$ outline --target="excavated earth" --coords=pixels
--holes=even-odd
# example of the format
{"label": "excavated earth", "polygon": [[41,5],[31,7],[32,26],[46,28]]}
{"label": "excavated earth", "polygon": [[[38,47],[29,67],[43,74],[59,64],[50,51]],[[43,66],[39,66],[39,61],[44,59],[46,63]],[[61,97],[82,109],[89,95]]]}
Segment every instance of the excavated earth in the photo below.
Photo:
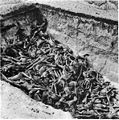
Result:
{"label": "excavated earth", "polygon": [[1,92],[0,90],[1,98],[1,107],[0,111],[1,115],[1,118],[6,119],[37,119],[58,119],[70,119],[72,118],[69,112],[64,112],[61,110],[54,109],[53,107],[46,105],[40,102],[37,102],[25,94],[24,93],[24,92],[17,88],[10,85],[10,84],[3,81],[0,81],[1,87]]}
{"label": "excavated earth", "polygon": [[[54,38],[67,45],[74,51],[75,55],[81,55],[86,53],[90,53],[89,59],[92,63],[95,69],[103,74],[107,79],[111,80],[114,85],[118,87],[118,27],[117,12],[113,10],[113,11],[106,12],[103,10],[98,9],[94,7],[93,8],[89,5],[83,3],[84,7],[79,9],[79,6],[71,7],[72,2],[66,3],[61,3],[56,5],[56,1],[54,4],[51,0],[49,3],[44,4],[41,2],[37,0],[33,2],[38,2],[42,4],[38,7],[40,7],[44,15],[47,17],[49,25],[48,26],[48,31]],[[50,118],[72,118],[70,114],[66,112],[61,111],[45,105],[43,103],[37,102],[33,100],[26,95],[20,90],[16,88],[13,87],[7,83],[2,81],[1,84],[1,102],[2,100],[1,112],[2,118],[41,118],[45,119]],[[0,6],[0,10],[1,14],[0,18],[2,19],[5,14],[10,12],[17,8],[17,7],[21,6],[25,4],[29,4],[29,1],[27,0],[27,3],[22,2],[19,0],[14,1],[12,2],[7,2],[9,1],[5,2],[10,4],[5,5],[4,3]],[[85,13],[83,9],[85,7],[86,7],[88,12]],[[93,11],[88,11],[91,10]]]}
{"label": "excavated earth", "polygon": [[[48,26],[49,32],[58,40],[64,44],[68,45],[74,52],[76,55],[81,54],[89,53],[90,54],[89,58],[93,65],[95,69],[112,81],[117,82],[118,82],[118,13],[116,3],[112,4],[111,0],[108,1],[111,1],[107,4],[103,4],[102,6],[108,6],[107,10],[102,9],[102,7],[98,7],[94,4],[89,4],[85,1],[87,0],[77,1],[79,0],[70,1],[64,0],[66,1],[52,0],[46,0],[42,1],[34,0],[28,0],[25,2],[29,3],[29,1],[35,3],[41,3],[40,7],[42,11],[42,12],[46,17],[48,20],[49,25]],[[101,1],[96,3],[98,4],[102,2]],[[103,0],[102,3],[104,2]]]}
{"label": "excavated earth", "polygon": [[46,17],[48,21],[48,30],[55,38],[64,44],[68,45],[74,52],[76,55],[80,54],[89,53],[90,57],[89,58],[93,65],[96,70],[100,72],[104,75],[109,79],[113,81],[118,82],[118,13],[117,9],[107,10],[103,10],[98,8],[93,5],[88,4],[84,2],[80,2],[76,0],[72,1],[63,1],[46,0],[42,1],[34,0],[25,0],[27,1],[21,0],[9,0],[11,1],[7,2],[4,1],[0,7],[1,17],[0,15],[1,19],[3,15],[8,13],[13,10],[16,9],[24,4],[34,3],[38,3],[40,4],[39,8],[43,11],[42,12]]}

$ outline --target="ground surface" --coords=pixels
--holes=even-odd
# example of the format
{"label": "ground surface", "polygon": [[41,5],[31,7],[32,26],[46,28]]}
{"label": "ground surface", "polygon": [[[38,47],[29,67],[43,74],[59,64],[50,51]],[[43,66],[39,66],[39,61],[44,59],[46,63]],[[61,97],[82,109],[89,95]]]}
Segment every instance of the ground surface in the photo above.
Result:
{"label": "ground surface", "polygon": [[[82,13],[93,16],[103,18],[114,20],[118,21],[116,20],[118,20],[118,15],[117,17],[118,12],[116,8],[117,7],[109,2],[110,3],[104,6],[108,6],[107,10],[104,10],[104,9],[93,4],[89,4],[89,3],[85,1],[87,0],[26,0],[26,2],[31,2],[43,4],[49,5],[56,8],[60,8],[66,10],[77,13]],[[99,4],[101,1],[105,1],[103,0],[99,0]],[[115,9],[112,8],[114,8],[115,6]]]}
{"label": "ground surface", "polygon": [[[49,106],[44,105],[43,103],[37,102],[33,100],[26,95],[20,90],[12,86],[5,82],[1,81],[1,93],[0,91],[1,97],[1,102],[2,100],[1,109],[1,117],[3,118],[7,118],[11,119],[16,118],[39,118],[43,119],[50,118],[48,119],[62,118],[66,119],[71,118],[71,115],[60,110],[57,110]],[[20,0],[5,0],[3,0],[8,2],[5,2],[10,4],[8,5],[3,5],[4,3],[3,3],[1,8],[0,7],[0,12],[8,8],[15,6],[14,2],[15,4],[16,2],[14,1],[17,1],[18,4]],[[114,11],[114,16],[109,14],[107,16],[115,20],[117,19],[117,15],[115,18],[115,13]],[[119,88],[118,84],[114,83],[116,87],[117,86]],[[66,8],[67,7],[64,3],[64,7]],[[0,0],[0,3],[2,3],[2,0]],[[56,2],[52,4],[56,5],[56,3]],[[60,6],[62,6],[62,2],[60,5]],[[102,16],[105,16],[103,13]],[[78,8],[78,7],[76,9],[80,10]],[[57,6],[59,6],[59,5],[58,3]],[[74,6],[73,3],[72,6]],[[89,12],[92,13],[94,12]],[[70,2],[69,4],[71,4]]]}
{"label": "ground surface", "polygon": [[1,99],[1,108],[0,110],[1,114],[1,118],[8,119],[22,118],[26,119],[30,118],[31,119],[39,118],[40,119],[66,119],[71,119],[72,118],[70,114],[70,113],[55,109],[50,106],[48,106],[40,102],[36,102],[36,101],[32,99],[23,92],[17,88],[14,87],[7,83],[3,81],[0,81],[1,87],[1,93],[0,91]]}
{"label": "ground surface", "polygon": [[[114,20],[118,21],[118,15],[117,17],[118,11],[117,6],[113,4],[110,2],[108,3],[110,4],[105,5],[107,4],[102,5],[102,7],[98,7],[98,5],[97,4],[103,3],[105,0],[101,0],[97,2],[96,6],[95,4],[90,4],[86,1],[91,1],[89,0],[4,0],[0,0],[0,14],[5,12],[6,14],[6,10],[10,10],[11,7],[11,10],[14,5],[15,7],[15,4],[23,3],[27,2],[27,3],[31,2],[33,3],[37,3],[49,5],[56,8],[59,8],[70,11],[77,13],[82,13],[93,16],[103,18]],[[102,9],[106,6],[107,6],[107,10]],[[117,3],[117,0],[113,0],[116,1]],[[112,1],[110,0],[108,1]],[[104,1],[102,2],[100,1]]]}

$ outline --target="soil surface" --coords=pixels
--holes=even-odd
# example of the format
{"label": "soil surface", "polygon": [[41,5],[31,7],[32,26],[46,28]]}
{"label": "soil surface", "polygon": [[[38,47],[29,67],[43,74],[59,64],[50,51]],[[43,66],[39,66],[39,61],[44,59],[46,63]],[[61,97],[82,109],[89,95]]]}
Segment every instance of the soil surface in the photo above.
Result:
{"label": "soil surface", "polygon": [[44,104],[40,102],[38,102],[32,99],[24,93],[24,92],[17,88],[12,86],[9,84],[3,81],[0,81],[1,87],[0,95],[1,97],[1,107],[0,111],[1,115],[1,118],[6,119],[15,119],[17,118],[24,119],[22,118],[26,119],[30,118],[31,119],[36,119],[34,118],[41,119],[70,119],[72,118],[69,112],[64,112],[61,110],[55,109],[50,106]]}
{"label": "soil surface", "polygon": [[[40,102],[36,102],[36,101],[32,99],[23,92],[17,88],[16,88],[5,82],[1,81],[0,80],[1,84],[1,89],[0,93],[1,99],[1,110],[0,108],[1,118],[7,119],[24,118],[28,119],[26,118],[35,119],[33,118],[48,119],[57,119],[55,118],[62,119],[70,119],[72,118],[70,114],[71,113],[64,112],[60,110],[55,109]],[[16,6],[16,2],[18,4],[22,2],[19,2],[24,0],[3,0],[5,1],[3,2],[0,1],[0,13],[5,11],[5,13],[7,9],[9,13],[9,8],[13,9],[11,8],[15,6]],[[114,10],[113,14],[108,13],[101,10],[102,11],[101,14],[95,14],[97,9],[97,8],[92,9],[92,7],[88,6],[95,12],[89,11],[87,9],[87,13],[91,12],[90,13],[90,14],[99,16],[100,18],[101,16],[104,17],[109,18],[113,20],[117,20],[117,12],[115,11]],[[57,7],[61,6],[65,8],[70,9],[62,2],[59,3],[61,4],[57,4]],[[78,5],[72,10],[80,10]],[[113,84],[118,87],[116,88],[119,88],[118,82]],[[87,6],[88,5],[83,3],[81,7]],[[55,7],[57,2],[53,3],[52,3]],[[71,6],[75,6],[77,4],[75,3]],[[54,0],[50,0],[49,4]],[[34,0],[35,2],[39,0]],[[72,4],[69,2],[70,5]],[[8,3],[7,5],[4,4]],[[64,6],[61,5],[64,4]],[[25,0],[27,1],[29,0]],[[48,0],[44,0],[46,1]],[[6,1],[6,3],[4,2]],[[87,8],[89,7],[85,7]],[[98,11],[100,11],[99,9]]]}
{"label": "soil surface", "polygon": [[[24,2],[28,2],[37,3],[44,4],[57,8],[59,8],[69,11],[76,13],[82,13],[88,15],[94,16],[96,17],[110,19],[116,21],[118,20],[118,15],[117,17],[118,12],[116,6],[110,2],[106,4],[106,3],[102,6],[108,6],[107,9],[102,9],[104,8],[100,6],[99,8],[98,6],[94,4],[90,4],[85,0],[27,0]],[[101,3],[101,0],[97,2]],[[104,3],[104,0],[102,0],[103,1]]]}

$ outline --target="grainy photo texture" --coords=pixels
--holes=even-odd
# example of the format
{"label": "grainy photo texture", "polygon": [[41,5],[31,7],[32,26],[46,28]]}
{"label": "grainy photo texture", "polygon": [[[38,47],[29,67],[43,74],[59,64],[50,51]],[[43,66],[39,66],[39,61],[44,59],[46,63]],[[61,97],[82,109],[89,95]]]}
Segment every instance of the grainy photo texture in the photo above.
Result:
{"label": "grainy photo texture", "polygon": [[0,75],[1,89],[0,93],[1,99],[1,118],[6,119],[13,119],[17,118],[22,119],[84,119],[119,119],[119,93],[118,70],[118,0],[0,0],[0,66]]}

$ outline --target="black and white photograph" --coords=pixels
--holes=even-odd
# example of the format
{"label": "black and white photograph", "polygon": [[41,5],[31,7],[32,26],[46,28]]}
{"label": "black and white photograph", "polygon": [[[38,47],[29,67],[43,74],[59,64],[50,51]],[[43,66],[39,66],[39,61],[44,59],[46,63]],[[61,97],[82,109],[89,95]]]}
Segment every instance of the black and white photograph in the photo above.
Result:
{"label": "black and white photograph", "polygon": [[0,119],[119,119],[119,102],[118,57],[118,0],[0,0]]}

